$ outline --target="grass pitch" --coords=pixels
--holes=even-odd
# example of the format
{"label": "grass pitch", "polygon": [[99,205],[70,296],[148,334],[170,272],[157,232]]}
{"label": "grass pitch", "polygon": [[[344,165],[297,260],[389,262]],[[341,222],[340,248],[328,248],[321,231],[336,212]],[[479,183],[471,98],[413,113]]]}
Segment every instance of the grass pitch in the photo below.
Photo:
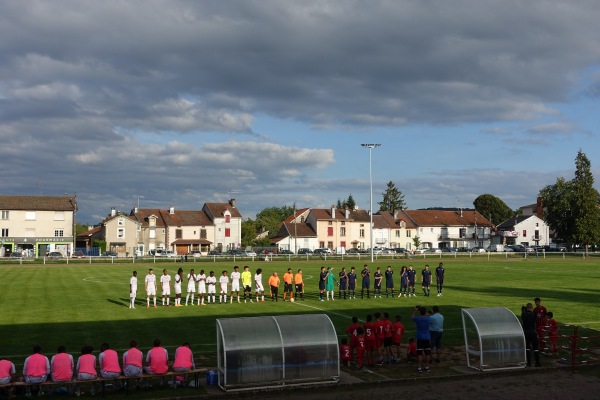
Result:
{"label": "grass pitch", "polygon": [[[521,306],[539,296],[542,302],[561,324],[580,325],[600,331],[600,308],[598,304],[600,284],[600,259],[491,259],[456,258],[444,261],[446,279],[443,297],[437,297],[433,286],[431,297],[424,297],[419,282],[416,287],[418,297],[364,299],[340,300],[322,302],[318,301],[318,277],[320,265],[333,266],[336,276],[342,267],[361,269],[364,261],[281,261],[247,263],[253,273],[258,267],[262,268],[264,284],[274,270],[281,276],[290,267],[295,271],[302,267],[305,281],[305,301],[252,303],[214,304],[207,306],[163,307],[157,298],[158,309],[145,307],[144,277],[151,266],[159,277],[160,271],[166,267],[172,276],[180,265],[187,274],[190,268],[213,270],[218,277],[222,270],[233,271],[233,262],[199,263],[72,264],[66,265],[0,265],[0,357],[8,357],[20,367],[34,344],[39,344],[47,355],[53,355],[58,345],[64,344],[69,352],[77,356],[83,345],[90,344],[97,350],[103,341],[120,351],[126,350],[130,339],[137,339],[143,352],[151,347],[152,341],[158,337],[170,351],[185,341],[190,342],[195,353],[206,361],[206,366],[214,366],[216,349],[216,319],[246,316],[310,313],[326,313],[332,320],[340,336],[344,336],[344,331],[354,315],[363,321],[367,314],[379,311],[402,316],[407,331],[403,340],[414,335],[414,326],[409,317],[417,304],[430,308],[437,304],[445,318],[444,345],[460,345],[463,341],[460,308],[504,306],[519,315]],[[396,291],[399,287],[399,269],[410,260],[387,260],[368,263],[373,273],[378,265],[383,270],[390,264],[394,271]],[[139,283],[137,309],[129,309],[129,278],[133,269],[137,270]],[[434,270],[439,260],[415,260],[411,261],[419,275],[426,262]]]}

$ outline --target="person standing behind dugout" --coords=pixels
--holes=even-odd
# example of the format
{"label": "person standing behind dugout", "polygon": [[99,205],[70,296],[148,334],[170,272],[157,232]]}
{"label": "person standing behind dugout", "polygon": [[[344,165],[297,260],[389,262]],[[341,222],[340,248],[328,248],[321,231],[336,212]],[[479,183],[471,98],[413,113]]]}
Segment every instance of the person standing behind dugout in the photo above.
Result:
{"label": "person standing behind dugout", "polygon": [[524,332],[526,352],[527,366],[531,366],[531,353],[533,350],[535,361],[535,367],[541,367],[539,352],[536,328],[536,315],[533,311],[533,305],[528,302],[526,306],[522,306],[521,313],[522,327]]}

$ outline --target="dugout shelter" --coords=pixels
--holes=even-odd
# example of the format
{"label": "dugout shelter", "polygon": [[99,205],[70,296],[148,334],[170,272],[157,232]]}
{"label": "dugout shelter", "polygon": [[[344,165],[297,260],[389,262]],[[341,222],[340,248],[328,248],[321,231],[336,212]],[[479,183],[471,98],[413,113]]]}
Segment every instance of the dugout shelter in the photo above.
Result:
{"label": "dugout shelter", "polygon": [[495,308],[465,308],[461,310],[467,360],[467,366],[481,371],[486,370],[491,370],[525,368],[526,364],[526,353],[524,333],[520,322],[516,315],[506,308],[497,307]]}
{"label": "dugout shelter", "polygon": [[228,318],[216,320],[218,369],[218,385],[225,391],[275,387],[300,384],[335,383],[339,381],[340,372],[339,361],[339,350],[337,337],[333,324],[326,314],[302,314],[292,315]]}

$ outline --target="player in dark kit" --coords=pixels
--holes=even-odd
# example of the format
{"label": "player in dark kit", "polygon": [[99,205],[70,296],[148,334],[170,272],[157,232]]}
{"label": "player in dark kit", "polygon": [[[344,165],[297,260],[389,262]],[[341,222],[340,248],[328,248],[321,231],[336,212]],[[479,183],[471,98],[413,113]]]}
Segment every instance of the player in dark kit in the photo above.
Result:
{"label": "player in dark kit", "polygon": [[391,266],[388,266],[385,272],[386,290],[386,298],[389,297],[390,291],[393,299],[394,295],[394,291],[393,272]]}
{"label": "player in dark kit", "polygon": [[442,293],[444,281],[444,277],[445,271],[443,265],[444,264],[440,262],[438,266],[435,271],[436,278],[437,284],[437,296],[442,296]]}
{"label": "player in dark kit", "polygon": [[323,294],[325,290],[326,285],[327,275],[330,273],[326,271],[325,267],[321,267],[321,270],[319,280],[319,295],[320,301],[324,301],[323,298]]}
{"label": "player in dark kit", "polygon": [[346,270],[346,268],[341,268],[343,269],[339,272],[338,299],[341,299],[341,295],[343,291],[343,298],[345,299],[347,298],[348,280],[348,276]]}
{"label": "player in dark kit", "polygon": [[348,286],[349,298],[354,298],[354,300],[356,295],[355,291],[356,289],[357,275],[354,267],[351,267],[351,271],[347,274],[348,278]]}
{"label": "player in dark kit", "polygon": [[422,281],[422,289],[426,297],[429,297],[430,291],[430,287],[431,283],[432,273],[429,269],[429,265],[425,265],[425,269],[423,269],[421,274],[422,276],[421,283]]}
{"label": "player in dark kit", "polygon": [[364,298],[364,294],[365,288],[367,293],[367,298],[370,298],[370,272],[368,267],[365,263],[363,270],[361,271],[362,283],[361,294],[361,298]]}
{"label": "player in dark kit", "polygon": [[376,296],[378,295],[380,299],[381,297],[381,291],[383,276],[380,267],[377,267],[376,271],[374,274],[374,298],[378,297]]}
{"label": "player in dark kit", "polygon": [[407,274],[408,286],[408,296],[416,296],[415,290],[416,272],[413,268],[413,266],[409,264],[409,268],[406,273]]}
{"label": "player in dark kit", "polygon": [[398,297],[399,297],[403,296],[401,295],[408,296],[407,292],[408,290],[408,276],[407,272],[408,270],[406,266],[402,266],[400,279],[401,285],[400,292]]}

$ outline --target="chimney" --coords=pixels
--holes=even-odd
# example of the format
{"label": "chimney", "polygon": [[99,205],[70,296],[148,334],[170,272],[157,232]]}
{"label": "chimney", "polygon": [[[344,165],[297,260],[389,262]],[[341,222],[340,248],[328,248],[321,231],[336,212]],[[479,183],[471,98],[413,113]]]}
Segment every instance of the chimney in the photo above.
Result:
{"label": "chimney", "polygon": [[349,219],[350,215],[350,211],[346,205],[345,210],[345,218],[348,219]]}
{"label": "chimney", "polygon": [[543,207],[542,198],[538,196],[537,199],[536,212],[536,216],[541,219],[543,219]]}
{"label": "chimney", "polygon": [[229,202],[230,206],[234,208],[236,207],[236,199],[230,199]]}
{"label": "chimney", "polygon": [[111,209],[111,214],[110,212],[111,217],[115,217],[116,215],[116,210],[113,206]]}
{"label": "chimney", "polygon": [[398,217],[399,210],[398,212],[398,210],[394,210],[394,214],[393,212],[394,219],[397,219]]}
{"label": "chimney", "polygon": [[174,206],[170,206],[169,210],[169,214],[172,215],[174,214],[175,210]]}
{"label": "chimney", "polygon": [[134,207],[134,214],[137,214],[139,211],[139,209],[137,205],[135,206]]}
{"label": "chimney", "polygon": [[335,207],[333,204],[331,207],[331,214],[332,218],[335,218]]}

